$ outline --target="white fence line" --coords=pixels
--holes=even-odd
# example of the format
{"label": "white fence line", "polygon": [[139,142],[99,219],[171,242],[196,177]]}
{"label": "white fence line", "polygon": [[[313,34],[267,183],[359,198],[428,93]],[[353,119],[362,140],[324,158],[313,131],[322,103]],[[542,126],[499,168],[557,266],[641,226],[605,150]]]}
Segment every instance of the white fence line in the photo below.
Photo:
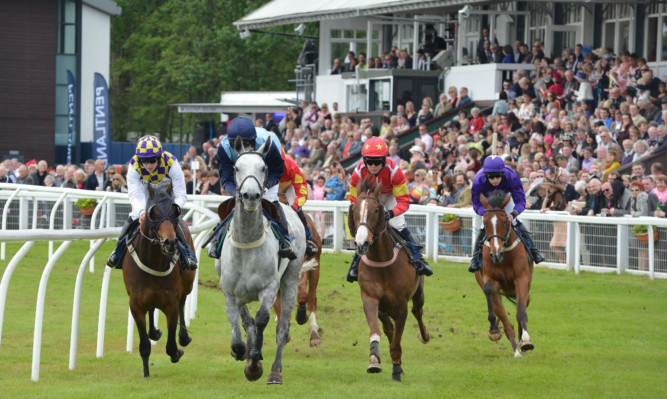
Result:
{"label": "white fence line", "polygon": [[[90,240],[90,248],[84,257],[77,272],[72,316],[69,369],[76,368],[80,301],[85,268],[88,263],[93,273],[92,258],[106,240],[117,237],[120,232],[120,224],[126,220],[129,207],[126,194],[5,184],[0,184],[0,201],[2,212],[2,230],[0,234],[0,260],[5,260],[5,242],[24,242],[23,246],[14,255],[4,271],[0,285],[0,341],[1,345],[4,313],[9,282],[16,267],[37,241],[49,241],[48,260],[42,275],[38,296],[34,334],[32,380],[38,381],[44,301],[50,272],[72,241]],[[538,213],[527,211],[521,215],[522,222],[535,225],[530,228],[534,236],[543,235],[542,227],[552,227],[555,222],[566,223],[567,240],[565,246],[566,259],[561,262],[546,262],[546,266],[565,270],[606,272],[629,273],[646,275],[652,278],[667,278],[667,264],[656,270],[656,261],[666,262],[667,250],[660,242],[653,242],[653,231],[649,229],[649,241],[647,246],[639,246],[631,237],[630,231],[633,225],[647,225],[657,227],[663,237],[667,237],[667,220],[649,217],[629,218],[574,216],[560,212]],[[414,205],[406,215],[409,227],[424,244],[426,257],[460,262],[470,260],[472,239],[480,226],[480,221],[470,208],[464,209]],[[345,218],[349,205],[347,201],[308,201],[303,209],[321,221],[320,230],[323,240],[323,250],[327,252],[340,252],[351,248],[352,242],[346,234]],[[189,210],[185,217],[191,221],[196,257],[201,258],[201,245],[211,228],[220,220],[212,210],[225,198],[218,196],[190,196],[185,208]],[[106,310],[110,268],[104,268],[98,322],[97,357],[103,357]],[[80,229],[72,228],[76,211],[73,204],[79,198],[97,198],[98,204],[87,227],[79,220]],[[451,234],[442,230],[437,223],[445,213],[461,217],[463,227],[449,243],[444,238]],[[186,325],[194,317],[197,307],[198,284],[195,284],[186,304]],[[628,266],[631,250],[639,257],[640,252],[647,255],[645,270],[630,270]],[[596,244],[599,240],[608,249],[606,255],[613,263],[593,264],[593,252],[599,250]],[[131,314],[128,318],[127,339],[127,350],[132,351],[134,325]],[[48,229],[38,229],[40,212],[47,213]],[[442,248],[451,248],[457,241],[462,250],[457,253],[442,253]],[[54,241],[63,241],[57,251],[52,251]],[[538,239],[538,246],[542,251],[550,249]],[[657,257],[655,251],[665,252]]]}

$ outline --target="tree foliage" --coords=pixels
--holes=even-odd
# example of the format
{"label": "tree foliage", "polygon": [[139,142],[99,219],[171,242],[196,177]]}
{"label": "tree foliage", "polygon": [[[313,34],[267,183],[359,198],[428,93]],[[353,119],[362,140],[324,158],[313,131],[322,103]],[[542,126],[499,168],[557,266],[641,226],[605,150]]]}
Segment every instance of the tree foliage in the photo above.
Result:
{"label": "tree foliage", "polygon": [[[305,39],[264,34],[254,34],[246,40],[241,39],[233,22],[264,5],[268,0],[115,0],[122,9],[121,15],[112,17],[111,36],[111,88],[112,124],[114,128],[114,141],[124,141],[127,132],[151,133],[158,132],[169,142],[179,130],[178,112],[170,103],[218,103],[222,91],[279,90],[294,89],[293,83],[288,82],[294,75],[294,66]],[[184,115],[184,132],[190,132],[196,120],[218,118],[212,115]],[[271,29],[275,32],[291,33],[294,27],[290,25]],[[309,26],[308,34],[314,28]]]}

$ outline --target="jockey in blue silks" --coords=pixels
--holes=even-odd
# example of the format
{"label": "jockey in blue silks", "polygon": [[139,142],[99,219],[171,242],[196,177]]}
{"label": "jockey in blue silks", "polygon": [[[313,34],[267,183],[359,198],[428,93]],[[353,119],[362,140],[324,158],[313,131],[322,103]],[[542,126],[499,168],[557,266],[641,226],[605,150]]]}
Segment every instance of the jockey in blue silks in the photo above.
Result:
{"label": "jockey in blue silks", "polygon": [[[175,204],[181,207],[186,203],[187,199],[184,175],[176,158],[168,152],[163,150],[161,143],[157,137],[148,135],[140,138],[135,149],[135,154],[130,160],[127,175],[128,197],[132,210],[122,229],[115,249],[107,261],[107,265],[113,268],[121,268],[120,262],[127,248],[128,239],[139,225],[140,219],[145,218],[146,211],[145,207],[148,196],[148,186],[159,187],[166,187],[171,185]],[[191,249],[179,224],[176,229],[176,235],[181,258],[181,268],[192,270],[197,269],[197,258]]]}
{"label": "jockey in blue silks", "polygon": [[247,150],[256,151],[271,137],[271,147],[264,158],[268,171],[266,183],[267,188],[263,194],[263,198],[274,203],[277,207],[278,213],[278,220],[276,221],[279,226],[277,230],[280,236],[279,251],[279,257],[286,257],[292,260],[297,258],[292,248],[288,234],[288,225],[281,205],[278,200],[278,194],[279,182],[283,174],[285,167],[284,161],[281,155],[280,141],[275,134],[264,129],[255,127],[253,121],[247,118],[237,117],[230,122],[227,131],[227,135],[221,142],[217,154],[220,179],[223,189],[233,197],[236,193],[236,185],[234,175],[234,166],[239,155],[233,148],[233,142],[239,136],[243,141],[243,147]]}
{"label": "jockey in blue silks", "polygon": [[[534,244],[529,231],[518,219],[518,215],[524,211],[526,203],[525,194],[520,178],[513,170],[506,166],[502,158],[493,154],[485,159],[482,169],[476,174],[471,188],[473,208],[477,215],[482,216],[486,213],[480,201],[480,195],[487,197],[492,191],[501,190],[512,196],[505,208],[509,220],[516,229],[527,250],[535,263],[539,263],[545,260]],[[481,262],[482,246],[485,240],[485,233],[484,226],[481,226],[476,240],[469,271],[474,272],[482,268]]]}

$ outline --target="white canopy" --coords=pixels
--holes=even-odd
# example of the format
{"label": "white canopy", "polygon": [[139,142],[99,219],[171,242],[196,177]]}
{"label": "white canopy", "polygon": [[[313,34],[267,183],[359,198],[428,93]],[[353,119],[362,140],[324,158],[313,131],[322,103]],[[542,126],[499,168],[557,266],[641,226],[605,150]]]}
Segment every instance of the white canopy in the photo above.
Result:
{"label": "white canopy", "polygon": [[247,15],[233,24],[239,29],[254,29],[264,27],[306,22],[318,21],[328,19],[339,19],[369,15],[383,14],[467,4],[470,0],[312,0],[304,2],[297,2],[293,0],[273,0],[257,10]]}

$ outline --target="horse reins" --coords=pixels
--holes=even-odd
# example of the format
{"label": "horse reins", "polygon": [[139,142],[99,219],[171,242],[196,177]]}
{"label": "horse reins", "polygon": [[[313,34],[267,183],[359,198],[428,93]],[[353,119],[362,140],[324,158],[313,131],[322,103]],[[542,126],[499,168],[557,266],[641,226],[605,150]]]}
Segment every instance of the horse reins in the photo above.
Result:
{"label": "horse reins", "polygon": [[[149,219],[149,229],[156,238],[150,237],[143,233],[141,226],[139,227],[138,231],[141,236],[148,241],[149,245],[155,245],[159,246],[163,254],[167,255],[164,250],[164,244],[165,240],[160,238],[157,232],[157,229],[162,222],[166,219],[170,220],[178,229],[178,217],[172,217],[171,206],[176,204],[170,204],[168,215],[159,217],[155,220],[148,217],[151,211],[147,212],[147,218]],[[170,267],[165,271],[157,271],[144,264],[140,259],[132,242],[127,245],[128,251],[138,267],[143,271],[149,274],[159,277],[163,277],[168,275],[172,272],[175,265],[178,262],[180,255],[178,250],[175,251],[170,262]]]}

